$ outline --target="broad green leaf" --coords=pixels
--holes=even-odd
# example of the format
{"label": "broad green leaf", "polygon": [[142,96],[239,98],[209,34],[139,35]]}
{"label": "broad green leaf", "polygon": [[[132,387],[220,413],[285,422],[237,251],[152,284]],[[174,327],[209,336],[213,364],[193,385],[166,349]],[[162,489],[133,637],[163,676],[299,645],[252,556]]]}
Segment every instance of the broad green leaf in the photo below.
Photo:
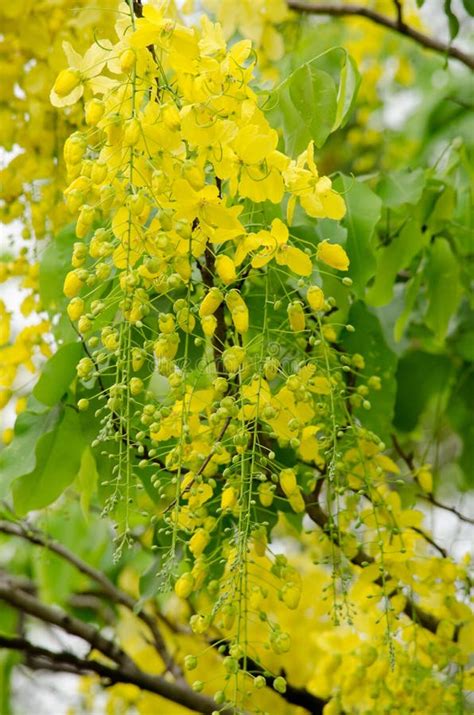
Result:
{"label": "broad green leaf", "polygon": [[354,290],[359,297],[363,297],[368,280],[375,274],[376,260],[371,241],[375,227],[380,218],[382,201],[366,184],[342,174],[335,182],[335,189],[344,193],[347,211],[342,223],[347,229],[347,235],[346,250],[350,259],[349,274],[354,283]]}
{"label": "broad green leaf", "polygon": [[426,270],[429,303],[425,319],[428,326],[440,341],[445,337],[450,319],[458,307],[461,295],[460,282],[460,271],[458,263],[447,240],[443,238],[437,238],[432,245]]}
{"label": "broad green leaf", "polygon": [[351,307],[348,320],[356,329],[353,333],[343,330],[341,334],[341,344],[349,354],[361,353],[366,363],[361,375],[356,377],[356,386],[367,383],[367,379],[371,376],[378,376],[381,380],[382,385],[381,390],[371,390],[368,399],[372,407],[369,411],[362,407],[354,409],[354,415],[364,426],[373,431],[386,441],[389,440],[395,403],[396,389],[395,375],[397,367],[397,357],[387,344],[378,318],[368,310],[364,303],[358,301]]}
{"label": "broad green leaf", "polygon": [[84,444],[82,437],[78,415],[73,409],[65,409],[63,418],[54,431],[46,433],[38,440],[36,448],[36,465],[33,471],[18,478],[12,485],[15,509],[21,516],[34,509],[40,509],[54,502],[71,483],[79,471]]}
{"label": "broad green leaf", "polygon": [[361,78],[356,63],[349,54],[345,53],[344,64],[341,71],[337,97],[336,117],[331,131],[335,131],[338,127],[343,127],[349,119],[356,100],[359,87],[361,82]]}
{"label": "broad green leaf", "polygon": [[4,498],[7,494],[13,480],[31,472],[36,466],[36,445],[41,436],[54,430],[63,412],[59,406],[51,410],[40,413],[35,413],[27,411],[19,415],[15,424],[15,435],[12,443],[6,448],[0,452],[0,498]]}
{"label": "broad green leaf", "polygon": [[97,489],[98,475],[95,458],[89,446],[84,449],[82,454],[80,466],[76,481],[77,488],[80,494],[80,503],[84,518],[88,519],[91,498]]}
{"label": "broad green leaf", "polygon": [[82,345],[78,341],[61,346],[57,351],[45,364],[42,369],[40,378],[33,391],[33,395],[41,402],[46,405],[52,406],[59,402],[64,394],[68,389],[76,373],[76,366],[83,352]]}
{"label": "broad green leaf", "polygon": [[448,382],[452,367],[448,357],[444,355],[436,355],[417,350],[409,352],[399,360],[397,374],[397,391],[394,422],[396,428],[404,432],[411,432],[417,425],[420,418],[432,397],[444,389]]}
{"label": "broad green leaf", "polygon": [[405,170],[395,171],[384,175],[378,185],[377,192],[386,207],[391,208],[407,204],[414,205],[418,203],[421,197],[425,183],[425,171],[420,168],[413,171]]}
{"label": "broad green leaf", "polygon": [[398,235],[394,237],[388,245],[380,247],[376,253],[377,257],[377,265],[374,284],[368,289],[367,300],[371,305],[378,306],[384,305],[392,301],[394,283],[398,272],[409,265],[414,256],[419,252],[424,243],[424,236],[417,221],[409,220],[403,227]]}
{"label": "broad green leaf", "polygon": [[337,101],[336,87],[333,79],[328,73],[318,69],[307,63],[299,68],[291,75],[288,85],[290,97],[303,123],[317,147],[321,147],[331,132],[336,119]]}
{"label": "broad green leaf", "polygon": [[69,225],[56,235],[47,246],[41,258],[39,276],[39,291],[42,304],[46,308],[56,308],[66,302],[63,292],[63,285],[65,276],[71,269],[71,260],[73,245],[75,238],[75,229],[73,225]]}

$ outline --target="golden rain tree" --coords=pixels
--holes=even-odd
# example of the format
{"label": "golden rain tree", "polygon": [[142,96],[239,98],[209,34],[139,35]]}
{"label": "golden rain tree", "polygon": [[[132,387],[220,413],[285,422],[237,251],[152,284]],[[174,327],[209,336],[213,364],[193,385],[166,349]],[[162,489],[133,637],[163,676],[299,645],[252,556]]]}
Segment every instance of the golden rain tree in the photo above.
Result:
{"label": "golden rain tree", "polygon": [[451,547],[442,531],[448,517],[465,533],[474,520],[458,501],[474,484],[472,408],[474,385],[474,317],[472,305],[474,134],[472,56],[462,48],[473,33],[473,0],[437,7],[441,32],[433,31],[423,0],[375,0],[361,4],[272,0],[124,1],[17,0],[0,8],[0,135],[3,159],[0,200],[4,244],[0,256],[0,401],[3,435],[0,465],[0,715],[16,715],[22,673],[38,673],[29,700],[47,686],[39,672],[74,673],[77,690],[72,706],[55,699],[55,713],[279,715],[445,715],[472,712],[474,624],[469,550]]}

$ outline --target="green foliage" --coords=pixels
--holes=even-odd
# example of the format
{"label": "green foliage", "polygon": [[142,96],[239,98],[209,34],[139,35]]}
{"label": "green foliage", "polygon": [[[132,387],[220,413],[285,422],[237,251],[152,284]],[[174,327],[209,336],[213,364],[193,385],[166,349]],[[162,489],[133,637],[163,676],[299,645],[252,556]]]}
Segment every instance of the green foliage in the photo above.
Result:
{"label": "green foliage", "polygon": [[61,346],[42,368],[41,375],[34,389],[33,393],[37,400],[46,405],[51,407],[58,403],[67,391],[72,381],[76,374],[76,365],[83,353],[83,349],[79,341]]}
{"label": "green foliage", "polygon": [[375,228],[380,218],[382,202],[366,183],[359,181],[347,176],[341,176],[335,183],[335,187],[344,194],[347,208],[347,212],[341,224],[347,229],[347,238],[346,247],[350,260],[350,275],[354,283],[355,292],[359,297],[363,296],[368,280],[373,277],[376,267],[376,260],[372,244],[372,239]]}
{"label": "green foliage", "polygon": [[283,122],[285,146],[287,151],[293,154],[301,152],[307,145],[309,140],[313,139],[317,147],[322,147],[329,135],[348,122],[355,104],[361,80],[356,64],[343,47],[333,47],[296,68],[270,95],[269,108],[272,116],[280,115]]}
{"label": "green foliage", "polygon": [[9,491],[11,484],[16,478],[33,471],[36,464],[36,446],[39,439],[55,430],[63,412],[61,408],[56,407],[51,410],[43,410],[39,413],[27,411],[21,414],[17,419],[15,425],[15,437],[11,445],[0,453],[0,472],[2,476],[0,483],[0,496],[4,497]]}
{"label": "green foliage", "polygon": [[35,452],[35,465],[32,471],[17,470],[17,478],[13,484],[13,496],[15,508],[18,513],[23,515],[32,510],[42,508],[54,502],[74,480],[80,468],[82,452],[85,446],[81,433],[78,415],[74,409],[66,407],[63,412],[62,417],[54,429],[41,435],[36,443]]}
{"label": "green foliage", "polygon": [[363,302],[358,301],[352,305],[348,318],[348,323],[355,328],[355,332],[344,331],[340,341],[349,354],[357,353],[364,355],[365,367],[356,374],[354,387],[356,388],[361,384],[367,384],[367,377],[376,376],[381,380],[382,389],[370,392],[370,409],[366,409],[363,405],[354,409],[354,417],[361,421],[364,426],[380,435],[382,439],[389,442],[391,433],[397,386],[396,374],[397,370],[397,358],[385,341],[380,322],[376,316],[369,311]]}

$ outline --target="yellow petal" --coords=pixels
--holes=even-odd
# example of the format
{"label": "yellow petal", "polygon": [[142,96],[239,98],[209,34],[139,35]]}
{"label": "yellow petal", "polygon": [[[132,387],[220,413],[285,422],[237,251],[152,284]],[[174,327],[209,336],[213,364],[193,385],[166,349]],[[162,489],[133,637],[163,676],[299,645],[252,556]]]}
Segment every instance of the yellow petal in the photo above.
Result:
{"label": "yellow petal", "polygon": [[331,244],[327,239],[318,245],[317,252],[317,259],[338,270],[347,271],[349,266],[349,259],[344,249],[338,244]]}
{"label": "yellow petal", "polygon": [[[313,265],[308,255],[298,248],[291,246],[287,246],[279,252],[278,256],[283,256],[286,264],[295,274],[302,276],[307,276],[311,275],[313,269]],[[277,262],[281,262],[280,261],[277,256]]]}

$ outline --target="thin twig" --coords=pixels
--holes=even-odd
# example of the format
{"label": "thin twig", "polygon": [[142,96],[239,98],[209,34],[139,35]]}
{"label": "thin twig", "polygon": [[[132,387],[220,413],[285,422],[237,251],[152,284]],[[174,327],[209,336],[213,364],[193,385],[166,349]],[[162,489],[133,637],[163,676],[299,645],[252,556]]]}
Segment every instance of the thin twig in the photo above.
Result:
{"label": "thin twig", "polygon": [[[463,514],[455,507],[443,503],[437,500],[432,494],[421,493],[416,495],[419,498],[430,503],[430,504],[453,514],[462,521],[469,524],[474,524],[474,519]],[[395,434],[392,434],[392,442],[397,453],[405,463],[409,470],[411,475],[415,478],[416,470],[413,454],[405,452],[405,451],[400,444]]]}

